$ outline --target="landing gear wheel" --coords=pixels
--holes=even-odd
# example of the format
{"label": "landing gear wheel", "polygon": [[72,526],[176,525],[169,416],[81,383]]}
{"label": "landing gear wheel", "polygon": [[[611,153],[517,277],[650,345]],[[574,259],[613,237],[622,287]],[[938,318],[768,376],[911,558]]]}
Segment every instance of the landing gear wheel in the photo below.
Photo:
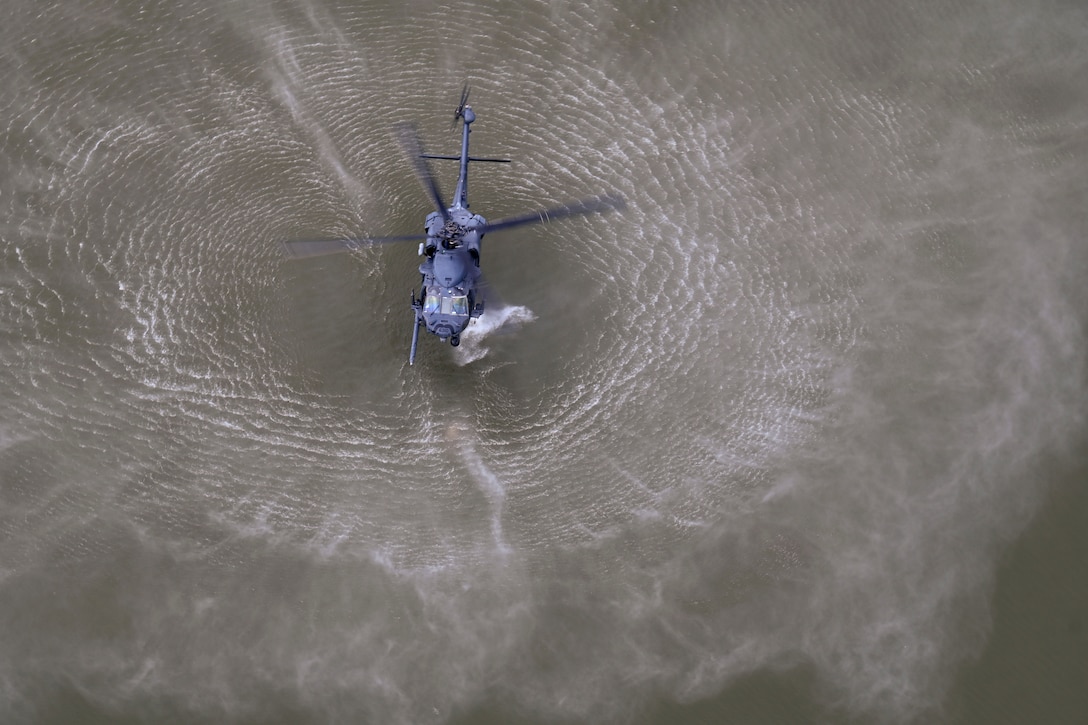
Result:
{"label": "landing gear wheel", "polygon": [[453,335],[450,339],[450,343],[452,347],[456,347],[460,345],[460,340],[459,335]]}

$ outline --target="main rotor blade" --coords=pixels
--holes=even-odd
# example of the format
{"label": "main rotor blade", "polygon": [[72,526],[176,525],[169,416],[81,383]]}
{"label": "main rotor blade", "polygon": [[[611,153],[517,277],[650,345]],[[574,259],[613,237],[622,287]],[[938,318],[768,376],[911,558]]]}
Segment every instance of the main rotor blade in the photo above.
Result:
{"label": "main rotor blade", "polygon": [[283,241],[283,248],[285,255],[292,259],[300,259],[358,250],[367,247],[382,244],[413,240],[422,240],[428,238],[423,234],[386,237],[342,238],[334,239],[301,240]]}
{"label": "main rotor blade", "polygon": [[424,152],[418,130],[413,123],[403,122],[395,125],[394,129],[396,134],[397,140],[412,166],[417,178],[432,201],[436,209],[442,216],[444,221],[450,219],[436,180],[427,162],[423,157]]}
{"label": "main rotor blade", "polygon": [[618,195],[601,195],[562,205],[488,223],[483,231],[491,232],[534,223],[551,221],[574,215],[594,213],[604,213],[614,210],[624,210],[626,206],[624,198]]}

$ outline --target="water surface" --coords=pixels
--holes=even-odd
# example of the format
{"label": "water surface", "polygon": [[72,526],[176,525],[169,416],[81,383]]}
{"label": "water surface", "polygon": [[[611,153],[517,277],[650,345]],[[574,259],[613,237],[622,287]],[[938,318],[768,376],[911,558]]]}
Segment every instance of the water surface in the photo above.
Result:
{"label": "water surface", "polygon": [[[1086,304],[1088,216],[1088,12],[1077,2],[905,2],[862,8],[843,3],[363,2],[14,2],[0,35],[0,710],[5,722],[820,722],[996,722],[1044,701],[1052,722],[1080,722],[1088,705],[1070,681],[1085,665],[1083,519]],[[472,151],[516,162],[472,169],[472,209],[492,219],[613,189],[627,197],[629,211],[487,236],[483,264],[492,288],[488,313],[458,351],[424,338],[415,368],[406,365],[417,260],[413,244],[306,262],[284,261],[278,243],[289,237],[416,232],[428,207],[389,128],[416,119],[432,152],[458,148],[448,123],[465,79],[477,114]],[[1048,683],[1054,696],[1040,699],[1024,683]],[[443,188],[453,190],[453,166],[441,166]]]}

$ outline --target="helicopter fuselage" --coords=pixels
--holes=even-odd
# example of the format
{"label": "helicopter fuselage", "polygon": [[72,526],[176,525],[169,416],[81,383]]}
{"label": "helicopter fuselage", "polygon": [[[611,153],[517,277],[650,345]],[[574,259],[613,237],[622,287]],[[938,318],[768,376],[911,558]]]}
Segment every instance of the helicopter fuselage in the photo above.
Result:
{"label": "helicopter fuselage", "polygon": [[483,313],[484,305],[478,290],[481,244],[486,221],[482,216],[473,214],[463,207],[453,207],[448,210],[448,219],[444,220],[438,212],[432,212],[426,219],[427,240],[420,246],[420,254],[426,258],[420,265],[421,287],[418,300],[414,295],[412,307],[416,310],[417,324],[423,325],[427,331],[456,346],[462,333],[472,321]]}
{"label": "helicopter fuselage", "polygon": [[420,255],[426,257],[419,267],[422,278],[419,298],[412,294],[412,306],[416,319],[409,362],[414,362],[419,326],[454,346],[459,345],[461,334],[471,322],[483,314],[484,302],[478,295],[478,288],[481,245],[486,223],[485,218],[468,210],[468,186],[469,140],[472,124],[476,117],[471,107],[464,104],[464,94],[457,115],[462,121],[462,144],[457,185],[452,205],[443,212],[441,207],[427,215],[425,223],[426,240],[420,245]]}

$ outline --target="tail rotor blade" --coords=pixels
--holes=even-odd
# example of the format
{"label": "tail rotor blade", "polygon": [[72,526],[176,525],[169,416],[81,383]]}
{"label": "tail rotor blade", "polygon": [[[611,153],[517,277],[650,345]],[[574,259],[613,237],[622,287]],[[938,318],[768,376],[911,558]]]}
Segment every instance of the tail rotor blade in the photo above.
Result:
{"label": "tail rotor blade", "polygon": [[463,86],[460,102],[449,127],[451,131],[455,128],[457,121],[463,117],[465,108],[469,97],[469,88],[467,80]]}
{"label": "tail rotor blade", "polygon": [[622,196],[616,195],[600,195],[563,205],[557,206],[517,216],[501,219],[487,224],[484,231],[491,232],[536,223],[546,222],[576,215],[595,213],[604,213],[614,210],[623,210],[627,207]]}
{"label": "tail rotor blade", "polygon": [[424,152],[417,127],[409,122],[396,124],[395,129],[397,140],[412,166],[417,178],[432,201],[435,208],[442,216],[444,220],[448,220],[449,216],[436,180],[426,160],[423,156]]}

